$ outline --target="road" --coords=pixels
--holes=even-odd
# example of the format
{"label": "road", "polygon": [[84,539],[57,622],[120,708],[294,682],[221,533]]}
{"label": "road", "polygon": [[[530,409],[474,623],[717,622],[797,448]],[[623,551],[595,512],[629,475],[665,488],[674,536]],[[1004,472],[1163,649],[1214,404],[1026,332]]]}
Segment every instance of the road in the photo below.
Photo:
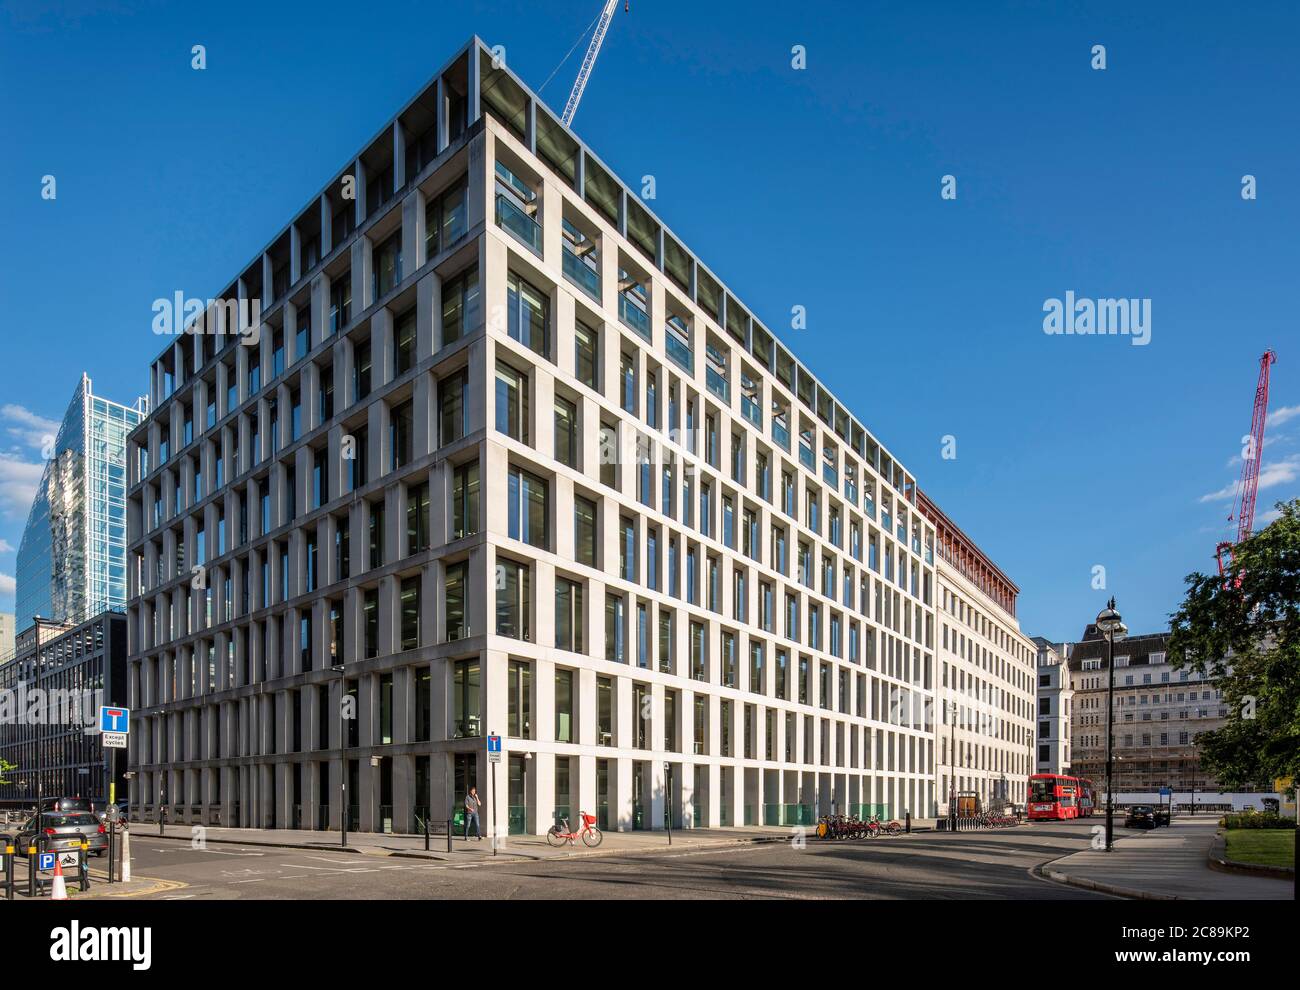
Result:
{"label": "road", "polygon": [[515,861],[489,865],[451,865],[369,855],[216,844],[197,850],[184,842],[139,836],[132,843],[134,877],[166,881],[165,888],[136,897],[181,900],[230,899],[811,899],[844,898],[891,899],[1094,899],[1104,896],[1038,879],[1030,871],[1040,863],[1086,848],[1092,827],[1086,822],[1065,822],[973,833],[923,833],[893,838],[840,842],[808,841],[803,849],[784,842],[675,852],[623,854],[536,862]]}

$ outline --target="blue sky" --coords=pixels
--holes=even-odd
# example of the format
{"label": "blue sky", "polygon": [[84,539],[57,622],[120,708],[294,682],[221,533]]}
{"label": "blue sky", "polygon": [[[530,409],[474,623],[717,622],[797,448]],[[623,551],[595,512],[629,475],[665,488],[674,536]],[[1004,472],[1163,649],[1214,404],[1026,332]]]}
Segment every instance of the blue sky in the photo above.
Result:
{"label": "blue sky", "polygon": [[[1026,633],[1073,639],[1112,593],[1134,632],[1163,628],[1190,570],[1208,570],[1226,522],[1261,351],[1278,350],[1259,510],[1300,493],[1300,341],[1295,312],[1300,175],[1300,15],[1294,5],[969,3],[799,4],[633,0],[631,13],[618,11],[574,128],[627,181],[656,176],[654,209],[908,466],[922,486],[1021,587],[1019,615]],[[210,3],[0,3],[0,79],[6,152],[0,159],[0,297],[6,301],[0,367],[0,609],[11,609],[14,556],[36,477],[43,422],[58,420],[83,369],[101,393],[123,402],[145,391],[147,364],[160,348],[149,327],[155,297],[215,294],[472,32],[506,48],[509,65],[536,89],[595,17],[599,3]],[[1046,336],[1042,328],[1044,301],[1076,295],[1151,299],[1151,343],[1134,347],[1129,337]],[[562,108],[582,51],[581,46],[541,94]],[[808,329],[787,330],[793,305],[807,306]],[[207,70],[191,70],[191,45],[207,46]],[[43,175],[57,177],[57,200],[40,198]],[[956,177],[957,199],[941,199],[941,176]],[[807,69],[791,68],[792,46],[806,46]],[[1241,198],[1245,174],[1256,176],[1258,199]],[[1106,70],[1090,68],[1095,44],[1106,46]],[[1092,588],[1094,566],[1106,567],[1106,590]],[[941,457],[944,436],[956,437],[956,459]]]}

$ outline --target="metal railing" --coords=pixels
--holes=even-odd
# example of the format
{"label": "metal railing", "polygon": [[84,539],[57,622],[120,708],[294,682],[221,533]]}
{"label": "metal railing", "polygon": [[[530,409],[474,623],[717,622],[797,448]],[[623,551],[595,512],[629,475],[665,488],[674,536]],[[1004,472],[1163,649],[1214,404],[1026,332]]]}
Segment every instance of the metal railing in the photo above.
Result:
{"label": "metal railing", "polygon": [[536,253],[540,254],[542,250],[542,227],[509,197],[502,193],[498,193],[496,199],[496,223],[513,234]]}

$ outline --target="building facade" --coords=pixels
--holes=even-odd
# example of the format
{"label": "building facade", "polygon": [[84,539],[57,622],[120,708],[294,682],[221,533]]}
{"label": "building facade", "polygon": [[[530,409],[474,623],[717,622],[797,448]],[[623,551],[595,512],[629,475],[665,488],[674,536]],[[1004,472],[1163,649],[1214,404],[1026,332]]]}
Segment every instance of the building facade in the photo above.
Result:
{"label": "building facade", "polygon": [[[450,816],[471,784],[501,799],[484,817],[504,831],[538,833],[584,809],[612,829],[806,823],[829,811],[936,814],[936,533],[911,474],[587,148],[476,38],[232,281],[197,332],[179,334],[152,365],[153,414],[130,436],[128,532],[132,803],[135,815],[248,826],[326,828],[403,829]],[[985,728],[959,736],[972,786],[1022,797],[1032,738],[1033,656],[1002,585],[984,587],[956,568],[949,578],[955,681],[984,696]],[[486,761],[487,734],[503,736],[501,764]]]}
{"label": "building facade", "polygon": [[976,794],[982,807],[1025,802],[1028,775],[1033,772],[1034,644],[1021,633],[1016,615],[1017,586],[922,492],[917,500],[922,514],[936,525],[938,626],[937,639],[939,667],[936,725],[938,753],[937,779],[940,812],[946,815],[951,797],[958,794]]}
{"label": "building facade", "polygon": [[15,651],[16,640],[15,613],[0,613],[0,664],[5,662],[12,657]]}
{"label": "building facade", "polygon": [[[1115,642],[1114,725],[1113,763],[1116,793],[1152,793],[1167,785],[1175,791],[1219,791],[1219,783],[1202,769],[1195,746],[1198,734],[1221,727],[1228,714],[1216,681],[1189,669],[1175,670],[1166,659],[1168,632],[1125,637]],[[1074,773],[1091,778],[1101,792],[1104,787],[1106,752],[1107,644],[1091,623],[1080,641],[1070,647],[1069,668],[1074,695],[1072,723]]]}
{"label": "building facade", "polygon": [[11,785],[0,790],[0,806],[33,807],[38,796],[79,796],[107,802],[112,780],[117,782],[117,796],[125,795],[126,754],[103,748],[98,731],[98,706],[124,704],[126,696],[127,643],[125,614],[106,612],[76,625],[39,619],[18,635],[14,659],[0,664],[0,758],[18,767],[6,775]]}
{"label": "building facade", "polygon": [[16,557],[16,628],[21,631],[32,626],[37,617],[78,624],[105,610],[125,608],[127,592],[125,569],[126,437],[148,413],[145,399],[130,408],[94,395],[90,378],[83,374],[52,444]]}
{"label": "building facade", "polygon": [[1070,643],[1053,643],[1041,637],[1032,637],[1037,647],[1036,670],[1037,682],[1035,760],[1035,772],[1065,775],[1072,775],[1070,746],[1073,702],[1073,688],[1068,664]]}

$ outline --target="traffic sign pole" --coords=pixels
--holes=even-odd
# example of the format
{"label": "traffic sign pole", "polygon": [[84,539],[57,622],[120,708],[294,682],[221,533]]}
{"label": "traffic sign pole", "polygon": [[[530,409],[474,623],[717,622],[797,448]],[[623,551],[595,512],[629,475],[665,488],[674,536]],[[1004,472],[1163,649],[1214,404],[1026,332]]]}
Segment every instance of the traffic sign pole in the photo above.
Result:
{"label": "traffic sign pole", "polygon": [[497,733],[489,732],[487,739],[487,748],[491,779],[491,807],[492,855],[496,856],[497,850],[498,838],[496,820],[496,792],[497,766],[501,761],[501,738]]}

